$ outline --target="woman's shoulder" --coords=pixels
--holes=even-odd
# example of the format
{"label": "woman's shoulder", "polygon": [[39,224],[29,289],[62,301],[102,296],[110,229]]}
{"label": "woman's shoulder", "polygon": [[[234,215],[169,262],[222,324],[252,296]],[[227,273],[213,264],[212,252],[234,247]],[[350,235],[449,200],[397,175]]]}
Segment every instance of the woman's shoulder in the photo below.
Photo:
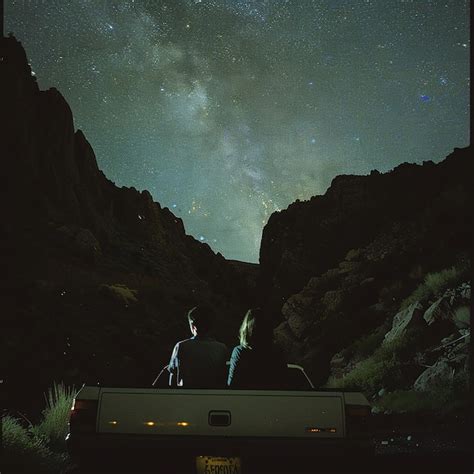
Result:
{"label": "woman's shoulder", "polygon": [[250,349],[241,345],[236,345],[238,346],[235,346],[232,352],[231,358],[234,359],[241,359],[242,357],[246,358],[251,351]]}
{"label": "woman's shoulder", "polygon": [[234,347],[232,353],[239,354],[240,354],[249,350],[249,349],[241,345],[238,345]]}

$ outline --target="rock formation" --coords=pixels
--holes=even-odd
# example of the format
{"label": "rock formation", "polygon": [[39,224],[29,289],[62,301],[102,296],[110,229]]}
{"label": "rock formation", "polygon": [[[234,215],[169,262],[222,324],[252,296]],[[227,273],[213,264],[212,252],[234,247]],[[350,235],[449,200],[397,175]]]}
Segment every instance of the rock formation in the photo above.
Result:
{"label": "rock formation", "polygon": [[452,255],[469,248],[470,230],[469,190],[472,167],[468,149],[457,149],[441,163],[425,162],[421,165],[404,163],[388,173],[372,173],[367,176],[344,175],[335,177],[325,195],[311,197],[309,201],[292,203],[286,210],[273,213],[263,231],[260,253],[261,275],[261,287],[266,299],[270,299],[274,308],[277,312],[290,296],[300,291],[314,277],[318,277],[345,260],[349,266],[358,258],[345,258],[350,250],[356,252],[377,240],[378,248],[373,244],[369,258],[375,260],[385,259],[388,267],[393,247],[400,246],[399,238],[404,239],[406,248],[404,259],[428,266],[433,256]]}
{"label": "rock formation", "polygon": [[2,288],[3,322],[9,334],[4,361],[10,367],[4,381],[14,395],[24,392],[25,385],[33,385],[42,391],[54,380],[60,378],[77,385],[84,381],[147,385],[166,362],[176,340],[188,337],[189,331],[184,316],[185,310],[200,302],[209,302],[215,306],[219,315],[216,328],[230,346],[236,342],[237,327],[244,312],[252,303],[253,282],[258,266],[247,265],[243,274],[238,263],[230,263],[206,245],[186,234],[182,221],[168,209],[155,202],[149,192],[116,186],[99,169],[93,149],[82,132],[75,129],[71,109],[59,91],[53,88],[45,91],[39,89],[22,46],[14,37],[0,38],[0,101],[4,118],[0,140],[3,173],[2,217],[0,225],[2,237],[2,267],[9,276]]}
{"label": "rock formation", "polygon": [[[401,302],[420,286],[428,274],[456,265],[465,268],[470,265],[468,256],[471,244],[471,211],[469,206],[471,166],[469,149],[457,149],[441,163],[403,164],[388,173],[372,173],[368,176],[337,176],[324,196],[316,196],[305,202],[292,203],[286,210],[273,214],[264,229],[260,254],[260,295],[275,316],[275,338],[287,351],[292,361],[303,363],[318,384],[323,383],[329,375],[331,358],[358,339],[371,333],[396,314],[400,320],[387,335],[388,341],[413,326],[418,327],[425,321],[416,305],[399,313]],[[466,310],[457,308],[459,319],[466,320]],[[430,318],[436,318],[434,306]]]}

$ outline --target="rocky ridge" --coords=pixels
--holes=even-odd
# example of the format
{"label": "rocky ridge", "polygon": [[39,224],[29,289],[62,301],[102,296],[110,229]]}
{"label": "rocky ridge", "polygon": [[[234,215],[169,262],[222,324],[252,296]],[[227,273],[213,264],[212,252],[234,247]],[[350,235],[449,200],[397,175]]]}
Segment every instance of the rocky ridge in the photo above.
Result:
{"label": "rocky ridge", "polygon": [[[275,311],[279,311],[290,296],[301,291],[309,282],[311,278],[318,277],[341,264],[350,265],[358,264],[356,258],[346,259],[347,252],[365,248],[369,261],[385,260],[387,267],[393,263],[396,270],[405,263],[404,271],[410,274],[409,262],[415,262],[425,268],[442,264],[441,257],[446,257],[447,262],[452,255],[469,249],[471,215],[468,204],[470,200],[469,179],[472,169],[470,149],[457,149],[439,164],[427,160],[422,165],[403,163],[387,173],[372,172],[369,176],[342,175],[335,178],[325,194],[312,197],[309,201],[292,203],[286,210],[273,213],[263,231],[260,253],[261,277],[261,290]],[[404,253],[402,263],[389,261],[395,252]]]}
{"label": "rocky ridge", "polygon": [[[469,279],[471,238],[470,181],[472,165],[469,149],[457,149],[441,163],[403,164],[384,174],[373,172],[367,176],[337,176],[324,196],[316,196],[305,202],[292,203],[286,210],[273,214],[264,230],[261,248],[260,294],[275,317],[275,338],[293,361],[303,364],[318,385],[326,382],[331,373],[330,361],[337,354],[364,338],[375,340],[390,330],[392,318],[399,312],[402,302],[424,285],[425,279],[444,271],[453,275],[450,284],[456,285]],[[416,319],[429,308],[414,305],[406,310]],[[430,309],[434,314],[440,303]],[[400,327],[389,335],[394,338]],[[403,313],[398,316],[407,322]],[[441,294],[431,295],[439,299]]]}
{"label": "rocky ridge", "polygon": [[93,150],[82,131],[75,130],[72,111],[64,98],[57,89],[40,90],[21,43],[12,36],[0,39],[0,99],[3,115],[8,118],[1,130],[1,157],[4,170],[1,231],[2,266],[8,275],[2,287],[3,313],[2,320],[10,335],[3,348],[3,359],[6,364],[5,385],[12,397],[25,397],[25,387],[35,386],[38,401],[53,380],[63,379],[68,383],[77,385],[85,381],[147,385],[167,361],[174,343],[188,336],[189,332],[184,316],[186,310],[200,302],[213,304],[218,311],[217,331],[229,346],[233,345],[242,313],[252,304],[253,282],[258,266],[246,265],[244,275],[238,262],[230,263],[205,244],[186,234],[182,220],[153,200],[149,192],[114,185],[100,170]]}

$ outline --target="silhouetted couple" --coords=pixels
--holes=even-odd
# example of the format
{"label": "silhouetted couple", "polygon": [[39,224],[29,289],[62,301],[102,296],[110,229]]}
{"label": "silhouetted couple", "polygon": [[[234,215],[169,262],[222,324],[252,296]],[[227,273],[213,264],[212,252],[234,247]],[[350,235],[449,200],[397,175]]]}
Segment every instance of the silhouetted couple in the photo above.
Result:
{"label": "silhouetted couple", "polygon": [[230,366],[226,367],[229,354],[227,346],[210,336],[211,324],[214,317],[212,308],[203,306],[199,306],[189,310],[188,319],[192,337],[177,343],[174,348],[168,369],[170,373],[169,385],[173,387],[196,388],[222,388],[227,387],[237,389],[286,389],[286,380],[287,368],[282,352],[273,344],[271,321],[260,308],[250,310],[246,313],[239,331],[240,344],[233,349],[230,359]]}

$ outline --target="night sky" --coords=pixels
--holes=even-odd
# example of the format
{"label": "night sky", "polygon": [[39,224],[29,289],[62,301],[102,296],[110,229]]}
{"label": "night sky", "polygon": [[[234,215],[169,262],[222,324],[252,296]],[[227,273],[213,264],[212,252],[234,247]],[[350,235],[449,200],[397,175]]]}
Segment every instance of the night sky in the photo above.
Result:
{"label": "night sky", "polygon": [[403,162],[440,161],[455,148],[469,145],[469,2],[464,0],[142,0],[49,0],[5,0],[5,32],[11,31],[24,45],[41,88],[58,87],[72,108],[76,127],[82,129],[94,148],[100,169],[117,185],[148,189],[156,200],[183,219],[186,231],[229,258],[257,262],[262,228],[273,211],[286,208],[292,201],[323,193],[337,174],[367,174],[374,169],[386,171]]}

